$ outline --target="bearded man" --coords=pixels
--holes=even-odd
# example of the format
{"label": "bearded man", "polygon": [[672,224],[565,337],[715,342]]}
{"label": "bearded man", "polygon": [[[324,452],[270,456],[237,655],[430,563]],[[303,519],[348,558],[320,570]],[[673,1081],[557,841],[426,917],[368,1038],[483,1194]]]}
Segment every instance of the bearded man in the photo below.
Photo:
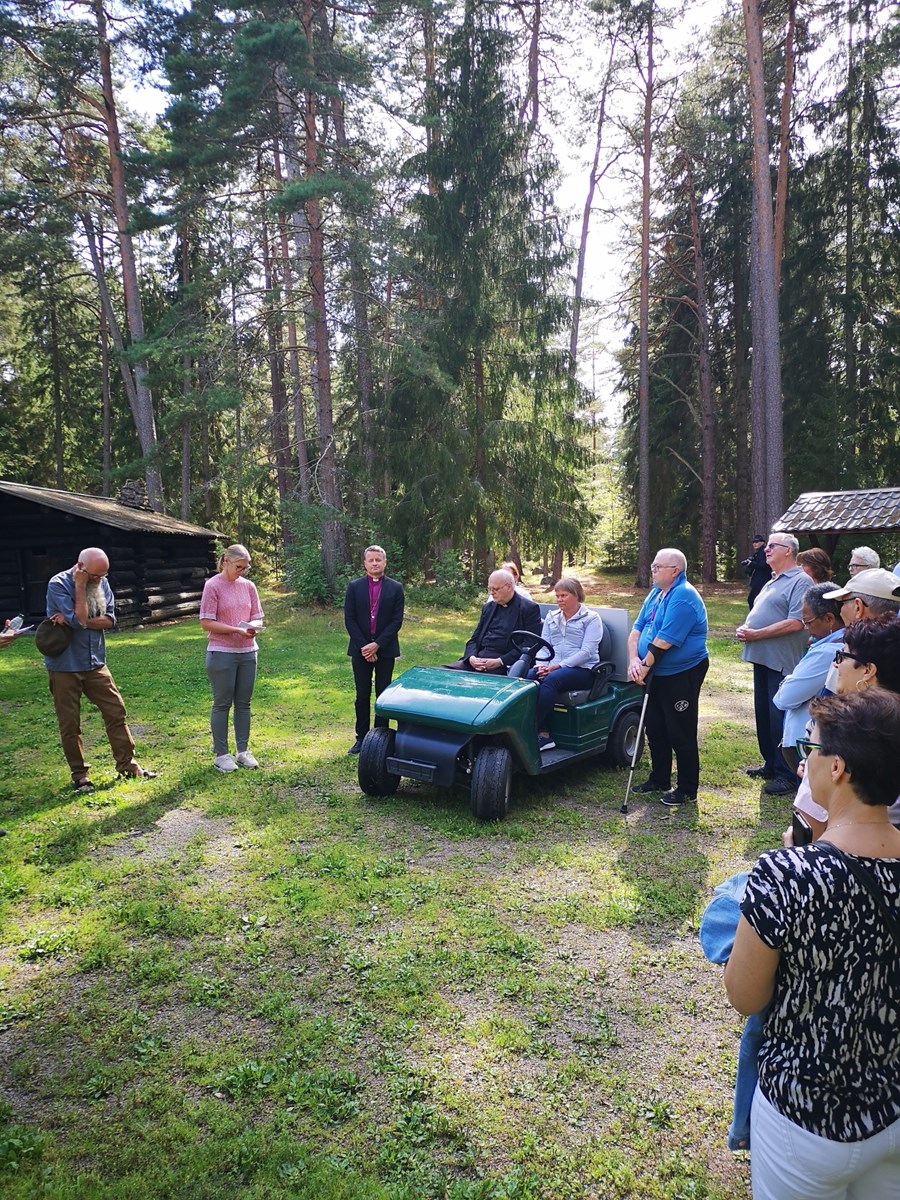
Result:
{"label": "bearded man", "polygon": [[48,621],[58,628],[58,637],[53,629],[43,638],[44,659],[59,727],[63,751],[69,766],[74,790],[78,792],[94,791],[86,761],[80,721],[80,705],[82,693],[100,711],[119,774],[126,777],[154,778],[156,773],[143,769],[134,758],[135,745],[126,721],[127,715],[123,700],[105,663],[105,630],[114,628],[116,623],[114,597],[106,578],[110,566],[108,557],[100,548],[84,549],[73,567],[54,576],[48,584],[46,607]]}

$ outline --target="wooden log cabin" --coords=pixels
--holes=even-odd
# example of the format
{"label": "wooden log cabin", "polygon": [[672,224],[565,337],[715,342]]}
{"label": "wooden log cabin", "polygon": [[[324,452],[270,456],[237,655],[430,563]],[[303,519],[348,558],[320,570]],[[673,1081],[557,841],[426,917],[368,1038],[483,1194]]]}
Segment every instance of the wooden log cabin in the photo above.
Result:
{"label": "wooden log cabin", "polygon": [[203,584],[217,570],[216,543],[223,541],[223,534],[159,514],[148,507],[143,485],[128,483],[115,499],[0,481],[0,621],[22,612],[30,624],[44,618],[47,582],[52,576],[76,563],[79,552],[87,546],[99,546],[110,558],[109,581],[115,597],[119,627],[138,626],[198,613]]}

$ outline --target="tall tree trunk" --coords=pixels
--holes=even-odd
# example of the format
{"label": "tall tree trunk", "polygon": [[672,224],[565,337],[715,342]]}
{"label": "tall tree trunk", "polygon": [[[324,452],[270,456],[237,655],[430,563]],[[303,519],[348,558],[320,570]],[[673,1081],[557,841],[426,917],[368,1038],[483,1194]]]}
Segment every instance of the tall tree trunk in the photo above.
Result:
{"label": "tall tree trunk", "polygon": [[715,429],[709,351],[709,326],[704,263],[696,195],[692,173],[688,163],[687,176],[697,297],[699,394],[701,419],[701,470],[702,486],[701,545],[702,562],[701,576],[703,583],[714,583],[717,576],[716,561],[717,503]]}
{"label": "tall tree trunk", "polygon": [[597,185],[610,164],[600,170],[599,161],[605,128],[607,98],[612,79],[614,59],[618,43],[618,27],[611,40],[608,61],[600,95],[595,135],[594,153],[589,176],[587,192],[583,209],[576,269],[569,353],[569,372],[574,377],[576,370],[587,244],[592,207]]}
{"label": "tall tree trunk", "polygon": [[[338,568],[347,558],[346,538],[344,528],[338,516],[342,508],[335,447],[331,384],[330,344],[327,319],[325,278],[324,241],[320,202],[312,195],[305,203],[306,221],[309,233],[309,280],[315,339],[314,373],[317,383],[316,396],[319,438],[319,487],[322,503],[336,515],[323,521],[322,538],[323,571],[328,588],[334,588]],[[305,166],[307,179],[319,174],[319,148],[317,122],[317,94],[307,89],[303,117],[305,140]],[[308,44],[308,63],[310,71],[314,71],[313,0],[302,0],[302,21]]]}
{"label": "tall tree trunk", "polygon": [[102,495],[106,497],[110,496],[111,452],[111,395],[109,333],[105,307],[101,304],[99,311],[99,344],[101,368],[102,449]]}
{"label": "tall tree trunk", "polygon": [[[180,484],[181,498],[181,519],[187,521],[190,513],[191,474],[191,445],[192,423],[190,415],[192,386],[193,382],[192,375],[193,361],[190,353],[187,349],[182,357],[182,397],[184,409],[184,417],[182,425]],[[188,220],[183,220],[182,225],[181,250],[181,277],[182,301],[186,306],[190,279],[190,230]]]}
{"label": "tall tree trunk", "polygon": [[747,265],[743,250],[743,222],[741,210],[736,205],[734,215],[732,278],[733,291],[734,359],[731,381],[735,436],[735,471],[736,477],[735,500],[735,565],[743,558],[750,544],[750,527],[751,477],[749,448],[747,367],[749,354],[746,335],[747,327]]}
{"label": "tall tree trunk", "polygon": [[[283,212],[279,212],[277,217],[281,265],[287,309],[288,347],[288,359],[291,382],[290,408],[293,418],[295,452],[300,482],[301,499],[308,504],[310,493],[308,453],[307,445],[305,400],[300,363],[296,313],[297,309],[293,267],[291,263],[287,219]],[[280,184],[283,180],[280,151],[276,148],[274,152],[275,176]]]}
{"label": "tall tree trunk", "polygon": [[530,28],[528,63],[528,84],[519,112],[519,120],[528,124],[529,134],[538,128],[539,110],[539,54],[542,13],[541,0],[533,0],[533,12]]}
{"label": "tall tree trunk", "polygon": [[[98,53],[108,147],[112,205],[116,223],[122,269],[123,290],[127,323],[132,344],[140,344],[144,337],[144,326],[136,259],[132,237],[129,231],[130,219],[126,180],[121,150],[121,142],[112,76],[111,57],[103,0],[91,0],[90,6],[95,15],[98,39]],[[144,468],[149,504],[157,511],[163,511],[162,480],[158,463],[158,447],[152,396],[149,384],[146,358],[142,356],[133,363],[136,429],[144,461]]]}
{"label": "tall tree trunk", "polygon": [[51,344],[50,348],[54,421],[54,441],[56,472],[56,487],[62,490],[65,486],[64,464],[61,362],[59,350],[59,338],[56,299],[51,282],[48,299]]}
{"label": "tall tree trunk", "polygon": [[[372,404],[373,378],[371,336],[367,298],[369,291],[367,283],[362,235],[356,217],[348,212],[348,247],[355,339],[357,394],[360,416],[365,498],[370,501],[375,495],[375,452]],[[336,94],[331,102],[336,145],[342,157],[342,170],[346,172],[349,145],[347,137],[342,97]]]}
{"label": "tall tree trunk", "polygon": [[788,0],[788,19],[784,51],[784,85],[782,94],[778,167],[775,206],[774,249],[776,279],[776,287],[780,293],[781,275],[784,249],[788,184],[790,133],[795,65],[795,42],[796,0]]}
{"label": "tall tree trunk", "polygon": [[767,467],[765,494],[759,509],[767,514],[765,524],[768,529],[783,512],[783,445],[778,292],[776,277],[772,196],[764,81],[763,45],[760,0],[743,0],[752,131],[752,174],[757,293],[754,306],[758,314],[753,328],[761,335],[753,344],[754,369],[761,358],[761,379],[765,432],[765,452]]}
{"label": "tall tree trunk", "polygon": [[643,588],[649,585],[651,552],[650,545],[650,470],[649,437],[649,282],[650,230],[652,118],[654,72],[653,7],[651,1],[647,14],[647,62],[645,78],[642,161],[641,244],[639,311],[639,383],[638,406],[639,433],[638,502],[638,565],[636,585]]}
{"label": "tall tree trunk", "polygon": [[[289,451],[286,424],[286,396],[284,387],[282,355],[279,336],[279,306],[276,297],[277,288],[273,262],[274,251],[270,239],[268,221],[263,219],[261,226],[261,241],[263,253],[264,281],[267,295],[272,298],[266,320],[272,413],[271,438],[278,494],[282,513],[281,522],[284,531],[284,503],[290,493]],[[264,206],[265,198],[261,182],[260,186]]]}

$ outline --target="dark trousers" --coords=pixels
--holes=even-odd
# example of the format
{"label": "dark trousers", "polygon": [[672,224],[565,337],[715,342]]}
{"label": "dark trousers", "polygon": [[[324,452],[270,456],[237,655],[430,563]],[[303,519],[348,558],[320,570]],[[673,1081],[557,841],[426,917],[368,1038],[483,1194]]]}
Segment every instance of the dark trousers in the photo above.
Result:
{"label": "dark trousers", "polygon": [[651,676],[646,715],[646,728],[651,754],[651,779],[659,788],[667,789],[671,786],[673,754],[677,765],[677,780],[679,789],[688,796],[696,797],[699,785],[699,754],[697,738],[700,690],[709,667],[709,660],[705,659],[692,668],[669,676]]}
{"label": "dark trousers", "polygon": [[783,678],[782,672],[759,664],[753,664],[754,696],[754,709],[758,746],[767,770],[796,784],[797,778],[785,761],[779,748],[782,738],[784,713],[774,705],[773,700]]}
{"label": "dark trousers", "polygon": [[[593,685],[594,675],[590,669],[577,667],[563,667],[550,673],[541,681],[537,704],[537,726],[539,732],[546,731],[548,717],[556,702],[560,692],[589,689]],[[528,679],[536,679],[536,669],[528,673]]]}
{"label": "dark trousers", "polygon": [[[475,668],[471,666],[467,659],[461,659],[454,662],[442,665],[447,669],[459,670],[475,672]],[[485,674],[491,674],[504,675],[508,672],[506,666],[501,666],[488,671],[478,673]],[[482,655],[485,657],[493,657],[493,655]]]}
{"label": "dark trousers", "polygon": [[[371,721],[371,699],[373,676],[376,699],[391,682],[395,659],[379,656],[375,663],[369,663],[359,652],[354,652],[351,657],[356,692],[355,707],[355,731],[358,739],[364,738],[370,727]],[[376,727],[387,727],[388,723],[384,718],[376,717],[375,722]]]}

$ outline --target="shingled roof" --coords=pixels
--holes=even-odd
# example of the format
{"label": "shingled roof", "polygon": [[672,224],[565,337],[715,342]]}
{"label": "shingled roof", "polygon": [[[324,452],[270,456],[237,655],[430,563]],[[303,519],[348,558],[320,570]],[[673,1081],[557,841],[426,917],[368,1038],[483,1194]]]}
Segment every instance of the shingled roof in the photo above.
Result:
{"label": "shingled roof", "polygon": [[773,529],[796,534],[837,534],[847,531],[879,532],[900,529],[900,488],[882,488],[850,491],[810,492],[801,494],[780,519],[774,523]]}
{"label": "shingled roof", "polygon": [[221,537],[220,531],[205,528],[172,518],[148,509],[140,509],[128,506],[115,499],[27,485],[0,480],[0,492],[109,526],[134,532],[172,534],[206,538]]}

